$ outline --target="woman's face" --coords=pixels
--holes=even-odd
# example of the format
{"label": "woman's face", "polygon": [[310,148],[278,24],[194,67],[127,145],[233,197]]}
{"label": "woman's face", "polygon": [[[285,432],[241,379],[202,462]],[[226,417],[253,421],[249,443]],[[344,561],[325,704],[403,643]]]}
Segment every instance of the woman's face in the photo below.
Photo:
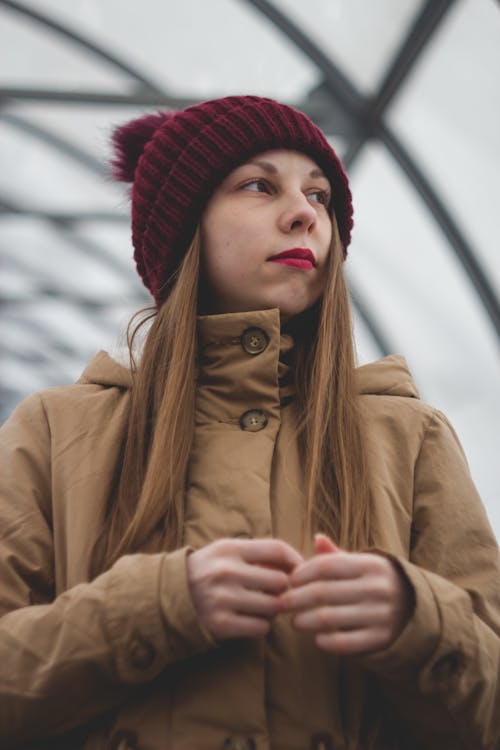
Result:
{"label": "woman's face", "polygon": [[309,157],[299,152],[288,150],[271,150],[260,154],[233,170],[215,191],[205,209],[201,219],[202,257],[202,271],[210,313],[238,312],[278,307],[285,318],[296,315],[312,306],[322,294],[326,283],[327,262],[332,234],[332,225],[328,207],[331,195],[331,185],[317,164]]}

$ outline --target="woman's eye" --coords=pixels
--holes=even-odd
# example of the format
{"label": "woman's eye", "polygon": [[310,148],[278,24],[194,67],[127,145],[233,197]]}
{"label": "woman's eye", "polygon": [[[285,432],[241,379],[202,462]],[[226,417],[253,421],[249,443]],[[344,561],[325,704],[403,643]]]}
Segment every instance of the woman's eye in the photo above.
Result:
{"label": "woman's eye", "polygon": [[249,190],[255,192],[269,192],[269,187],[266,181],[261,179],[256,178],[246,183],[242,187],[242,189]]}
{"label": "woman's eye", "polygon": [[329,204],[330,196],[327,190],[315,190],[308,193],[308,197],[314,201],[326,206]]}

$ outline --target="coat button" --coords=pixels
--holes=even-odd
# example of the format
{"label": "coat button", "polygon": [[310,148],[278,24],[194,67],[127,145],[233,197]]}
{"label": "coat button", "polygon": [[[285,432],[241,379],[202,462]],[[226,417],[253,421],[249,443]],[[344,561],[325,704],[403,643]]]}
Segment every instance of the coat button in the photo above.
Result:
{"label": "coat button", "polygon": [[237,736],[226,738],[223,745],[223,750],[255,750],[256,745],[254,739],[251,737],[246,737]]}
{"label": "coat button", "polygon": [[432,669],[432,677],[437,682],[447,682],[452,678],[458,676],[463,671],[465,664],[465,659],[462,653],[458,651],[453,651],[439,658],[433,666]]}
{"label": "coat button", "polygon": [[132,666],[141,670],[146,670],[150,668],[154,661],[156,654],[154,647],[149,641],[145,640],[138,636],[135,636],[130,643],[129,648],[129,656]]}
{"label": "coat button", "polygon": [[267,334],[262,329],[255,327],[251,327],[244,331],[241,337],[241,344],[243,348],[248,354],[255,355],[262,353],[267,348],[269,341]]}
{"label": "coat button", "polygon": [[254,432],[259,431],[265,428],[268,422],[267,418],[262,410],[252,409],[243,413],[240,418],[240,426],[242,430],[250,431]]}

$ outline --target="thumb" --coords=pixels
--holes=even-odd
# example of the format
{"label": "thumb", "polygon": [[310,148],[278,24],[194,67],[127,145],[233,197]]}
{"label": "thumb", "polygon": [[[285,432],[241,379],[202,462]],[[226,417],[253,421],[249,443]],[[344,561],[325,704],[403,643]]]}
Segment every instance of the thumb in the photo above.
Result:
{"label": "thumb", "polygon": [[314,549],[316,554],[332,553],[340,551],[340,548],[326,535],[321,533],[317,533],[314,537]]}

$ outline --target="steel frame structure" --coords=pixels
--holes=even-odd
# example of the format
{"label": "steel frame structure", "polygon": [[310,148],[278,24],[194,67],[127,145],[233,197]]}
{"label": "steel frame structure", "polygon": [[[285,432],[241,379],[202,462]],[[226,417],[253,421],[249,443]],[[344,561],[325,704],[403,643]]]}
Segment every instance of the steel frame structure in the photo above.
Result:
{"label": "steel frame structure", "polygon": [[[473,250],[429,179],[385,121],[384,115],[429,42],[456,0],[427,0],[392,60],[382,82],[374,96],[366,98],[312,40],[268,0],[240,0],[259,12],[306,55],[320,69],[323,79],[321,85],[308,99],[297,104],[330,133],[335,133],[337,123],[341,123],[343,136],[349,141],[344,161],[348,169],[358,160],[365,145],[372,140],[380,142],[404,173],[427,207],[474,287],[497,334],[500,339],[500,303]],[[22,116],[8,112],[7,102],[26,101],[63,102],[71,105],[164,106],[177,109],[194,101],[170,96],[140,71],[79,33],[16,0],[0,0],[0,6],[23,16],[28,22],[37,23],[130,78],[132,90],[127,95],[110,92],[84,92],[0,87],[0,121],[42,141],[101,178],[106,170],[90,153]],[[71,238],[71,227],[83,221],[127,221],[127,216],[107,212],[60,214],[47,213],[16,205],[5,196],[0,201],[0,214],[22,214],[44,219],[60,231],[74,244],[81,247],[81,238]],[[388,353],[391,348],[373,313],[355,290],[351,289],[354,304],[382,354]],[[95,245],[90,249],[107,264],[115,263],[103,250]],[[91,306],[85,306],[87,314],[91,312]]]}

